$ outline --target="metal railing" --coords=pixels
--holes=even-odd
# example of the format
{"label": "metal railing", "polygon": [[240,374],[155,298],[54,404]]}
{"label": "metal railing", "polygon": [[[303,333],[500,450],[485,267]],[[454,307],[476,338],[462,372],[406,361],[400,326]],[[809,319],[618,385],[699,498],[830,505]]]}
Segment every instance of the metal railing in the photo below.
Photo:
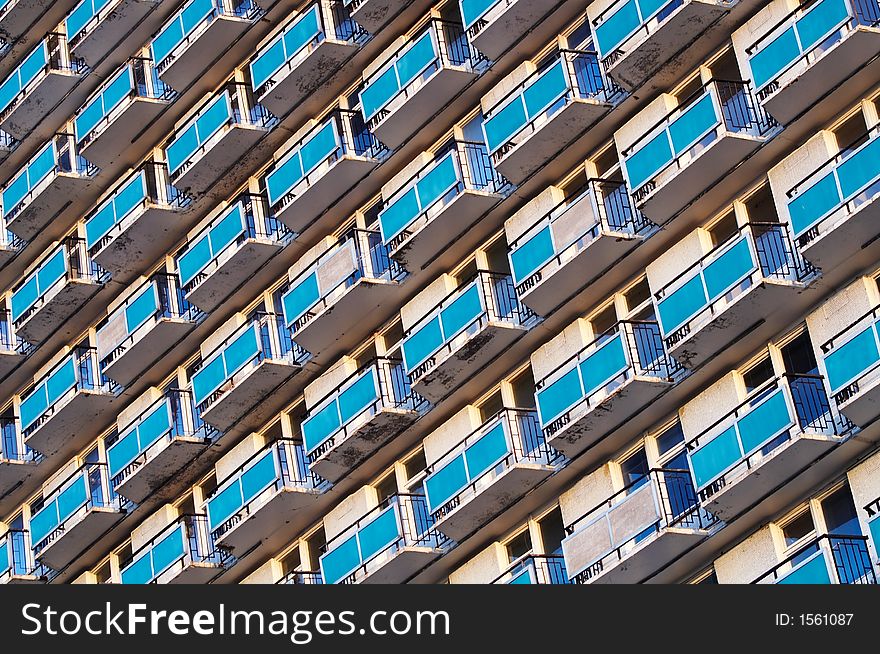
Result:
{"label": "metal railing", "polygon": [[29,531],[22,529],[11,529],[0,537],[0,546],[5,543],[8,561],[0,561],[0,569],[7,565],[5,572],[0,572],[0,584],[7,583],[15,577],[30,577],[47,583],[54,575],[53,571],[40,562],[34,560]]}
{"label": "metal railing", "polygon": [[298,569],[289,572],[274,583],[281,585],[323,585],[323,579],[320,571],[303,570]]}
{"label": "metal railing", "polygon": [[503,572],[489,583],[494,584],[515,584],[519,583],[538,584],[550,584],[554,585],[571,583],[567,572],[564,557],[558,554],[541,555],[533,554],[528,554],[515,561]]}
{"label": "metal railing", "polygon": [[[851,333],[857,333],[868,328],[880,318],[880,305],[877,305],[854,320],[820,345],[820,350],[826,358],[837,346],[845,345],[848,341],[844,338]],[[871,363],[866,356],[866,363],[870,364],[859,373],[857,378],[833,394],[836,406],[840,407],[860,392],[860,381],[871,373],[880,368],[880,360]]]}
{"label": "metal railing", "polygon": [[[606,70],[620,60],[627,51],[622,47],[636,38],[646,37],[659,27],[667,17],[684,4],[685,0],[671,0],[649,17],[642,16],[638,28],[631,33],[613,50],[603,56],[602,65]],[[592,20],[592,30],[595,34],[596,29],[603,23],[614,10],[621,8],[620,4],[625,4],[626,0],[618,0],[607,7]]]}
{"label": "metal railing", "polygon": [[31,354],[36,348],[36,346],[21,339],[15,335],[14,324],[11,317],[11,310],[7,309],[0,309],[0,350],[10,352],[15,352],[20,355],[27,356]]}
{"label": "metal railing", "polygon": [[850,535],[824,534],[799,548],[784,560],[753,581],[752,584],[769,583],[778,583],[805,563],[817,557],[823,557],[829,580],[833,583],[844,584],[873,585],[878,582],[871,562],[867,544],[868,538],[862,535]]}
{"label": "metal railing", "polygon": [[15,414],[0,415],[0,461],[13,461],[23,463],[37,463],[43,455],[25,445]]}

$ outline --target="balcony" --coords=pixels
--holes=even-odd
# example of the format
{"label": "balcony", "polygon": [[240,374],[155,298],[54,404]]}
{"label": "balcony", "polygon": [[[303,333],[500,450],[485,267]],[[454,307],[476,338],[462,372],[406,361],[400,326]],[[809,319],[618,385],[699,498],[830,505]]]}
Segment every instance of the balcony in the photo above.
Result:
{"label": "balcony", "polygon": [[293,585],[323,585],[323,580],[320,571],[315,571],[301,570],[297,569],[290,572],[280,579],[276,584]]}
{"label": "balcony", "polygon": [[42,507],[32,513],[29,526],[35,557],[41,563],[55,570],[62,569],[75,560],[86,548],[92,544],[124,516],[125,512],[119,499],[110,490],[106,463],[87,463],[78,469],[50,494],[43,498]]}
{"label": "balcony", "polygon": [[846,535],[826,534],[819,537],[801,548],[782,562],[751,583],[756,584],[865,584],[874,585],[878,582],[871,562],[867,544],[867,537],[860,535]]}
{"label": "balcony", "polygon": [[511,566],[490,583],[508,585],[545,585],[568,584],[570,583],[563,556],[557,554],[547,555],[539,555],[529,554],[515,561]]}
{"label": "balcony", "polygon": [[122,386],[128,386],[154,366],[160,363],[159,359],[177,346],[184,337],[190,333],[203,318],[204,314],[185,300],[175,274],[157,273],[124,302],[110,313],[105,324],[97,330],[96,340],[102,373]]}
{"label": "balcony", "polygon": [[164,395],[123,428],[118,430],[119,436],[115,441],[108,442],[106,450],[111,484],[113,491],[135,503],[141,503],[181,471],[219,435],[216,429],[202,422],[193,402],[192,393],[186,390],[169,389]]}
{"label": "balcony", "polygon": [[[345,193],[361,181],[388,155],[388,151],[365,127],[360,113],[337,108],[330,116],[310,130],[279,159],[265,177],[265,185],[273,214],[295,232],[300,233],[313,226],[318,218]],[[328,231],[337,226],[327,224]]]}
{"label": "balcony", "polygon": [[115,384],[99,375],[97,352],[94,348],[80,347],[76,348],[47,374],[37,381],[35,388],[26,396],[22,397],[20,408],[20,420],[22,433],[26,445],[46,456],[56,456],[59,460],[78,451],[93,439],[99,426],[100,419],[107,414],[116,400],[118,390]]}
{"label": "balcony", "polygon": [[147,19],[161,0],[81,0],[65,18],[65,31],[67,35],[71,54],[94,65],[100,62],[133,31]]}
{"label": "balcony", "polygon": [[311,506],[319,495],[330,486],[309,470],[302,445],[283,438],[252,457],[227,479],[221,483],[206,504],[210,534],[217,544],[238,552],[246,552],[272,533],[290,517],[291,513]]}
{"label": "balcony", "polygon": [[756,324],[801,293],[816,273],[815,269],[800,258],[790,239],[787,225],[778,223],[750,223],[741,227],[738,234],[706,254],[655,294],[655,302],[665,345],[669,354],[686,366],[693,367],[704,362],[738,339]]}
{"label": "balcony", "polygon": [[[53,5],[58,4],[57,0],[4,0],[0,10],[0,33],[8,40],[16,39],[26,33]],[[68,10],[70,3],[62,3],[68,5]]]}
{"label": "balcony", "polygon": [[688,470],[652,469],[648,474],[633,482],[566,526],[566,536],[562,544],[566,567],[573,583],[639,583],[651,576],[711,534],[719,521],[699,505]]}
{"label": "balcony", "polygon": [[555,471],[564,458],[546,444],[540,429],[536,412],[530,410],[504,409],[436,460],[429,463],[424,484],[428,509],[436,530],[452,540],[460,541],[476,532],[487,522],[517,501]]}
{"label": "balcony", "polygon": [[405,331],[402,347],[405,365],[414,391],[431,402],[438,402],[509,347],[525,333],[535,321],[535,315],[518,305],[510,275],[480,270],[473,279],[462,284]]}
{"label": "balcony", "polygon": [[279,409],[290,400],[286,397],[268,397],[282,385],[300,372],[306,357],[284,335],[286,330],[280,317],[270,314],[263,314],[244,324],[210,355],[204,358],[201,366],[192,379],[193,394],[198,410],[204,421],[224,432],[246,418],[258,420],[262,412],[270,414],[275,406]]}
{"label": "balcony", "polygon": [[232,207],[213,220],[190,241],[176,259],[181,284],[187,300],[206,312],[212,311],[255,274],[293,238],[292,232],[270,214],[265,198],[259,195],[243,194]]}
{"label": "balcony", "polygon": [[461,25],[432,17],[424,31],[414,36],[384,64],[364,79],[364,86],[360,93],[360,101],[367,128],[384,144],[393,150],[405,143],[423,123],[442,109],[448,101],[468,86],[490,63],[468,43],[466,35]]}
{"label": "balcony", "polygon": [[79,196],[93,188],[98,168],[77,154],[73,134],[55,134],[24,167],[2,190],[2,207],[7,229],[24,240],[29,240],[36,236],[56,218],[71,202],[71,198]]}
{"label": "balcony", "polygon": [[521,303],[542,316],[546,316],[565,302],[643,240],[654,234],[658,227],[632,207],[627,186],[623,182],[594,178],[589,180],[583,190],[574,197],[561,202],[515,236],[510,227],[506,226],[509,248],[509,258],[517,295]]}
{"label": "balcony", "polygon": [[[787,124],[818,101],[828,91],[835,88],[853,75],[858,75],[863,66],[880,54],[880,4],[875,0],[811,0],[800,5],[775,25],[766,30],[762,29],[763,34],[745,50],[758,99],[769,113],[782,124]],[[869,74],[861,84],[866,91],[876,80]]]}
{"label": "balcony", "polygon": [[395,261],[390,258],[378,232],[356,229],[348,232],[345,237],[320,256],[312,266],[292,281],[290,289],[282,298],[286,324],[295,343],[312,354],[326,353],[328,349],[353,344],[352,330],[369,314],[395,300],[400,294],[399,286],[407,272]]}
{"label": "balcony", "polygon": [[24,139],[41,123],[49,117],[63,98],[78,84],[89,71],[84,61],[70,57],[66,36],[54,32],[47,35],[0,84],[0,129],[18,139]]}
{"label": "balcony", "polygon": [[819,458],[841,441],[847,430],[832,412],[822,377],[811,375],[787,375],[767,383],[753,392],[750,397],[687,444],[688,456],[701,506],[728,522],[770,495],[780,483],[804,472]]}
{"label": "balcony", "polygon": [[220,573],[229,555],[215,547],[207,528],[207,518],[204,514],[183,515],[134,552],[130,561],[121,567],[120,577],[122,584],[205,584]]}
{"label": "balcony", "polygon": [[470,43],[492,61],[496,61],[512,47],[549,13],[556,7],[556,3],[550,0],[459,0],[464,27]]}
{"label": "balcony", "polygon": [[18,337],[15,331],[11,316],[11,312],[7,309],[0,308],[0,375],[5,375],[13,370],[30,355],[35,347]]}
{"label": "balcony", "polygon": [[341,0],[350,13],[352,19],[371,34],[375,34],[387,25],[390,26],[398,16],[410,3],[406,0]]}
{"label": "balcony", "polygon": [[625,95],[618,87],[603,78],[595,52],[587,51],[561,50],[558,59],[551,65],[536,70],[485,112],[483,128],[492,164],[499,173],[517,184],[521,183],[537,170],[554,158],[582,133],[610,110]]}
{"label": "balcony", "polygon": [[831,393],[839,412],[860,427],[868,427],[880,414],[880,335],[877,330],[880,317],[880,307],[875,307],[820,346]]}
{"label": "balcony", "polygon": [[196,116],[176,132],[165,150],[171,184],[194,194],[206,192],[245,156],[277,122],[276,118],[262,107],[249,103],[247,86],[239,82],[233,82],[226,85],[225,89],[196,111]]}
{"label": "balcony", "polygon": [[417,270],[434,258],[474,226],[481,217],[504,198],[512,186],[492,168],[486,148],[482,143],[454,141],[448,151],[439,153],[399,189],[385,199],[379,217],[380,231],[392,257],[401,262],[408,270]]}
{"label": "balcony", "polygon": [[179,240],[181,228],[185,223],[184,213],[192,200],[169,184],[166,165],[148,161],[138,170],[117,184],[111,196],[102,202],[85,220],[86,243],[91,259],[104,269],[110,271],[115,281],[126,282],[131,280],[158,260]]}
{"label": "balcony", "polygon": [[652,75],[710,28],[737,3],[724,0],[671,0],[664,2],[645,0],[616,0],[595,16],[588,12],[595,31],[595,37],[604,70],[609,75],[630,91],[637,89],[650,79]]}
{"label": "balcony", "polygon": [[588,344],[536,383],[536,400],[544,437],[552,448],[572,457],[591,446],[672,386],[686,374],[682,367],[665,353],[658,323],[651,321],[621,321],[615,327]]}
{"label": "balcony", "polygon": [[374,583],[379,584],[402,583],[426,565],[442,555],[445,550],[446,540],[434,531],[424,496],[419,495],[395,494],[364,515],[346,530],[330,539],[327,544],[327,551],[320,558],[321,575],[326,584]]}
{"label": "balcony", "polygon": [[185,89],[206,73],[221,51],[240,37],[263,16],[263,10],[250,0],[188,0],[161,29],[151,44],[152,59],[156,64],[156,69],[163,82],[176,89]]}
{"label": "balcony", "polygon": [[276,115],[284,116],[330,79],[359,49],[371,36],[350,17],[345,2],[328,3],[317,2],[303,12],[296,15],[275,38],[260,50],[250,64],[251,77],[255,96],[258,102]]}
{"label": "balcony", "polygon": [[361,462],[416,421],[427,409],[427,403],[411,390],[408,379],[399,360],[380,358],[354,372],[325,397],[314,403],[300,427],[311,471],[334,483],[344,477]]}
{"label": "balcony", "polygon": [[[22,482],[30,476],[41,459],[40,455],[25,445],[14,414],[8,409],[5,415],[0,415],[0,496],[4,496],[21,485]],[[4,559],[0,551],[0,568]],[[0,570],[0,577],[2,577],[2,570]]]}
{"label": "balcony", "polygon": [[773,135],[778,126],[752,98],[751,92],[746,83],[712,80],[699,91],[683,102],[621,153],[622,164],[636,205],[648,218],[658,224],[664,224],[695,198],[708,189]]}
{"label": "balcony", "polygon": [[101,166],[109,166],[128,161],[130,155],[122,154],[120,144],[134,143],[146,125],[151,124],[177,98],[177,92],[166,85],[158,78],[151,60],[141,57],[134,57],[127,63],[84,104],[83,108],[79,110],[74,120],[78,150],[85,157]]}
{"label": "balcony", "polygon": [[109,275],[88,258],[85,240],[77,237],[70,237],[54,248],[26,278],[13,291],[10,304],[14,329],[17,336],[31,343],[41,343],[54,333],[88,301],[109,279]]}
{"label": "balcony", "polygon": [[26,244],[25,241],[6,229],[4,218],[0,214],[0,268],[6,265],[14,259],[19,254]]}
{"label": "balcony", "polygon": [[874,128],[866,136],[865,141],[853,149],[846,148],[787,191],[785,198],[780,198],[787,206],[793,234],[801,254],[813,264],[823,270],[831,270],[861,253],[863,247],[877,239],[880,234],[880,203],[874,203],[880,188],[880,129]]}
{"label": "balcony", "polygon": [[0,584],[27,584],[46,583],[51,572],[45,566],[34,562],[31,548],[29,531],[12,529],[0,536]]}

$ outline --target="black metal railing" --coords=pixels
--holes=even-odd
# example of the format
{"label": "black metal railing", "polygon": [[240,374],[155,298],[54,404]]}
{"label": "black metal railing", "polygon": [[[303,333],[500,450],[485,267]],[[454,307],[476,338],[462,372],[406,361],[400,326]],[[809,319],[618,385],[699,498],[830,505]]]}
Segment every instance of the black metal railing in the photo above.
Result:
{"label": "black metal railing", "polygon": [[[869,551],[867,545],[868,537],[861,535],[824,534],[799,548],[784,560],[750,583],[784,583],[784,578],[813,557],[823,557],[827,566],[828,574],[831,583],[854,585],[873,585],[877,583],[876,574],[871,563]],[[822,583],[815,579],[809,579],[806,583],[813,582]]]}
{"label": "black metal railing", "polygon": [[539,584],[569,584],[570,582],[566,568],[564,557],[558,554],[539,555],[535,554],[528,554],[515,561],[503,572],[490,583],[495,584],[514,584],[518,583]]}
{"label": "black metal railing", "polygon": [[7,583],[12,579],[24,577],[38,580],[42,582],[47,582],[54,576],[54,572],[42,563],[34,560],[29,531],[22,529],[11,529],[0,537],[0,546],[6,541],[8,561],[0,561],[0,569],[7,566],[4,572],[0,572],[0,584]]}
{"label": "black metal railing", "polygon": [[[678,8],[684,4],[684,0],[671,0],[650,16],[643,16],[639,27],[622,41],[614,50],[603,54],[602,65],[606,70],[618,62],[627,51],[624,46],[634,38],[646,36],[652,32],[652,23],[657,27]],[[609,5],[592,20],[592,30],[594,34],[596,29],[613,14],[617,13],[623,3],[619,1]]]}
{"label": "black metal railing", "polygon": [[308,570],[297,569],[289,572],[276,582],[276,584],[293,585],[323,585],[323,580],[321,572]]}

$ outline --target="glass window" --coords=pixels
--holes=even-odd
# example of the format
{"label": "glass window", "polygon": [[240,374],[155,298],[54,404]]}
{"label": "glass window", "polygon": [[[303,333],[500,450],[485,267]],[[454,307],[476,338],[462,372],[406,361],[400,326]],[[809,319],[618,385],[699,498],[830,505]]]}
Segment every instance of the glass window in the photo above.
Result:
{"label": "glass window", "polygon": [[810,535],[814,532],[814,524],[810,511],[807,510],[783,526],[782,529],[785,547],[788,548],[800,542]]}
{"label": "glass window", "polygon": [[[649,470],[647,458],[643,448],[621,462],[620,465],[623,481],[625,487],[632,485],[635,487],[640,486],[647,480],[647,475]],[[636,483],[641,481],[643,483]]]}
{"label": "glass window", "polygon": [[818,374],[818,368],[815,356],[810,339],[806,331],[781,348],[781,352],[784,364],[785,371],[790,374]]}
{"label": "glass window", "polygon": [[562,554],[562,541],[565,537],[565,532],[560,510],[557,508],[545,516],[538,522],[542,541],[543,552],[546,554]]}
{"label": "glass window", "polygon": [[747,393],[750,393],[775,377],[770,357],[768,356],[741,374],[745,384]]}
{"label": "glass window", "polygon": [[658,452],[661,457],[671,451],[684,441],[684,435],[680,421],[676,420],[676,422],[656,437]]}
{"label": "glass window", "polygon": [[856,510],[849,487],[844,486],[821,501],[821,507],[827,533],[835,535],[859,535],[861,531],[858,520]]}
{"label": "glass window", "polygon": [[594,337],[598,340],[602,337],[608,338],[616,332],[617,317],[615,308],[613,302],[590,319],[590,323],[592,328]]}
{"label": "glass window", "polygon": [[508,541],[506,545],[509,561],[512,562],[530,553],[532,549],[531,537],[528,529],[525,529]]}

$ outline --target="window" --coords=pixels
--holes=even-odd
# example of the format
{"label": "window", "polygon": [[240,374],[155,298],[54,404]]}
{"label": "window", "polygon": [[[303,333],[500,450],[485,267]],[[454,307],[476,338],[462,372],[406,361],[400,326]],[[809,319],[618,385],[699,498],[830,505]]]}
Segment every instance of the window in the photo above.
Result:
{"label": "window", "polygon": [[781,351],[785,372],[795,375],[813,375],[818,374],[818,368],[812,345],[808,333],[805,331],[794,339],[782,347]]}
{"label": "window", "polygon": [[286,576],[288,574],[301,568],[301,557],[299,547],[297,545],[281,558],[280,563],[282,575]]}
{"label": "window", "polygon": [[592,38],[589,21],[584,19],[582,23],[575,28],[567,37],[568,48],[574,50],[587,50],[592,49]]}
{"label": "window", "polygon": [[499,390],[480,403],[479,409],[481,422],[485,423],[485,422],[499,413],[504,407],[501,391]]}
{"label": "window", "polygon": [[309,559],[309,564],[313,572],[319,570],[319,560],[322,553],[326,548],[326,538],[324,528],[322,527],[306,538],[306,547]]}
{"label": "window", "polygon": [[735,237],[739,231],[735,213],[731,211],[707,228],[710,236],[713,247],[716,247]]}
{"label": "window", "polygon": [[683,443],[685,439],[683,430],[680,421],[676,419],[675,423],[656,436],[656,443],[658,451],[658,455],[662,458]]}
{"label": "window", "polygon": [[821,509],[825,524],[826,533],[833,535],[861,535],[861,530],[849,486],[843,486],[826,497],[821,502]]}
{"label": "window", "polygon": [[423,473],[427,466],[424,451],[420,449],[415,454],[407,459],[404,465],[407,480],[411,480],[417,477]]}
{"label": "window", "polygon": [[768,355],[742,373],[742,377],[745,385],[747,394],[751,394],[755,390],[774,378],[775,374],[772,363]]}
{"label": "window", "polygon": [[507,550],[509,562],[513,562],[532,552],[531,536],[528,529],[524,529],[523,531],[516,535],[507,542],[505,546]]}
{"label": "window", "polygon": [[562,541],[565,537],[565,532],[561,512],[557,507],[538,521],[542,544],[544,554],[562,554]]}
{"label": "window", "polygon": [[818,546],[809,547],[802,551],[798,551],[806,541],[813,537],[815,530],[813,519],[809,509],[806,509],[796,517],[783,525],[781,528],[786,557],[796,553],[798,554],[792,560],[792,565],[796,565],[808,558],[817,550]]}
{"label": "window", "polygon": [[600,311],[590,319],[590,324],[592,328],[594,338],[597,340],[605,340],[609,338],[616,332],[617,316],[613,302],[606,307]]}
{"label": "window", "polygon": [[377,492],[378,501],[380,505],[386,500],[398,492],[397,482],[395,474],[392,472],[375,484],[374,487]]}
{"label": "window", "polygon": [[650,301],[651,297],[650,289],[646,277],[628,289],[624,294],[625,303],[628,311],[632,312],[638,309],[645,303]]}
{"label": "window", "polygon": [[860,109],[832,130],[835,135],[840,154],[846,157],[861,145],[868,140],[867,127],[863,113]]}
{"label": "window", "polygon": [[631,491],[647,482],[647,475],[649,471],[649,467],[647,457],[644,448],[642,448],[619,463],[623,481],[624,487],[632,487]]}
{"label": "window", "polygon": [[532,373],[532,367],[530,366],[510,381],[510,387],[513,394],[513,402],[514,406],[520,409],[535,409],[535,379]]}

